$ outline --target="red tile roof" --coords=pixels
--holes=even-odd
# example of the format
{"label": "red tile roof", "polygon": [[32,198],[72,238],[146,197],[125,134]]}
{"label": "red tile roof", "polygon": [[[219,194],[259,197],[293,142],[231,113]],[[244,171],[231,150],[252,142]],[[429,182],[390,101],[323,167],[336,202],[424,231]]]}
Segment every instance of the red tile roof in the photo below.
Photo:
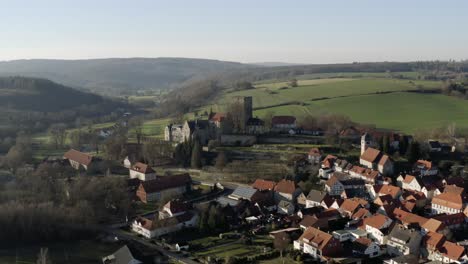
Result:
{"label": "red tile roof", "polygon": [[294,181],[286,180],[284,179],[277,183],[274,189],[277,192],[283,193],[292,194],[296,191],[296,186]]}
{"label": "red tile roof", "polygon": [[276,184],[275,182],[261,179],[256,179],[256,180],[252,185],[252,187],[261,191],[269,190],[273,190]]}
{"label": "red tile roof", "polygon": [[380,214],[376,214],[372,216],[364,219],[363,222],[364,227],[366,225],[373,227],[377,229],[380,229],[384,228],[384,224],[390,220],[391,220],[390,218],[384,215]]}
{"label": "red tile roof", "polygon": [[390,160],[389,156],[387,155],[382,155],[382,156],[379,161],[378,164],[383,166],[386,162]]}
{"label": "red tile roof", "polygon": [[349,199],[345,199],[341,205],[339,209],[345,212],[348,212],[352,214],[361,206],[362,206],[358,201]]}
{"label": "red tile roof", "polygon": [[91,155],[72,149],[71,149],[65,153],[64,156],[67,159],[78,162],[79,164],[87,166],[91,163],[93,158]]}
{"label": "red tile roof", "polygon": [[445,240],[445,236],[439,233],[430,231],[423,237],[423,242],[428,248],[433,250],[439,248]]}
{"label": "red tile roof", "polygon": [[361,156],[360,158],[364,160],[372,163],[377,162],[377,158],[381,155],[381,152],[379,150],[372,148],[368,147]]}
{"label": "red tile roof", "polygon": [[455,213],[457,214],[443,215],[439,215],[432,217],[435,219],[440,221],[446,225],[446,226],[457,225],[461,224],[465,222],[465,214],[463,213]]}
{"label": "red tile roof", "polygon": [[375,192],[381,195],[387,195],[387,194],[392,196],[392,198],[396,198],[400,192],[401,190],[399,187],[391,185],[375,185],[374,188]]}
{"label": "red tile roof", "polygon": [[449,192],[445,192],[436,196],[432,198],[432,203],[435,204],[446,207],[455,209],[460,210],[463,208],[463,199],[461,195],[454,193]]}
{"label": "red tile roof", "polygon": [[307,243],[305,240],[315,244],[317,249],[323,250],[327,245],[333,237],[329,234],[322,231],[313,227],[308,227],[304,232],[299,239],[299,240],[303,241]]}
{"label": "red tile roof", "polygon": [[465,249],[464,247],[448,241],[445,241],[439,249],[439,252],[443,255],[447,257],[452,260],[459,260],[465,253]]}

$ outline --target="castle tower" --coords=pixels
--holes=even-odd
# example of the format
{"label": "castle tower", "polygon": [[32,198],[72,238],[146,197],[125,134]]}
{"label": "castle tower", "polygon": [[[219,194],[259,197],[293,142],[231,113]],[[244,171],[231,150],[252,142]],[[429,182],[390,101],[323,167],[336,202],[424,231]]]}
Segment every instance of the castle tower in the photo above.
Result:
{"label": "castle tower", "polygon": [[235,98],[234,96],[235,103],[236,103],[240,106],[240,110],[242,111],[241,115],[241,119],[244,126],[246,125],[247,121],[253,117],[253,101],[251,96],[243,97],[245,96],[236,96]]}

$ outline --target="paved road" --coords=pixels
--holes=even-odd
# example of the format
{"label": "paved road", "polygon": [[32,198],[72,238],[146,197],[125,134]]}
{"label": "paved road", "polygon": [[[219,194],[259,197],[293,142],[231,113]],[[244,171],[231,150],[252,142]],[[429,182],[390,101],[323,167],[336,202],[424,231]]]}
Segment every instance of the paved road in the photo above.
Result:
{"label": "paved road", "polygon": [[181,263],[190,264],[199,264],[199,262],[197,262],[191,259],[165,249],[161,246],[152,243],[146,239],[133,234],[129,234],[119,229],[110,228],[106,228],[105,231],[113,236],[115,236],[119,238],[119,240],[130,240],[141,244],[149,248],[159,252],[164,255],[169,257],[170,259],[175,260]]}

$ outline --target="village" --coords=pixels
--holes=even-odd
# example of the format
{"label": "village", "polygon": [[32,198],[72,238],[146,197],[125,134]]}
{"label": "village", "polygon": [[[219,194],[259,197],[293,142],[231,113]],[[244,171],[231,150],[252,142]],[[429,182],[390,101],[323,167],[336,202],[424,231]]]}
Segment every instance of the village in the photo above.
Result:
{"label": "village", "polygon": [[[295,157],[292,165],[297,175],[316,167],[309,177],[315,179],[313,186],[300,184],[295,174],[278,180],[260,176],[248,182],[221,178],[201,179],[194,169],[167,170],[168,166],[151,166],[136,158],[127,156],[121,163],[128,170],[127,183],[129,195],[138,206],[147,210],[128,217],[115,233],[117,237],[124,232],[124,240],[149,241],[166,252],[166,257],[186,263],[193,261],[205,263],[233,263],[250,262],[287,256],[292,261],[314,263],[468,263],[466,230],[468,217],[467,199],[463,174],[449,175],[430,160],[424,159],[411,136],[372,129],[366,130],[349,127],[337,133],[352,142],[358,157],[340,157],[339,153],[329,154],[320,144]],[[272,116],[272,120],[266,122],[252,116],[252,98],[235,98],[236,113],[210,113],[207,120],[188,120],[181,124],[169,124],[165,129],[165,140],[175,146],[195,141],[203,147],[202,157],[217,150],[207,145],[242,147],[268,145],[264,140],[275,140],[287,145],[290,141],[296,144],[305,138],[316,141],[327,133],[323,129],[298,127],[294,116]],[[101,160],[88,154],[72,149],[63,155],[74,169],[85,170]],[[430,157],[453,157],[457,147],[431,140],[425,143]],[[103,259],[104,263],[117,263],[116,258],[130,258],[143,262],[140,255],[126,245],[117,252]],[[405,145],[411,153],[406,166],[397,165],[390,151],[401,150]],[[222,247],[225,243],[227,252],[232,245],[242,244],[240,255],[230,256],[208,248]],[[215,238],[215,242],[206,244],[195,242]],[[197,241],[189,236],[196,232]],[[386,142],[382,151],[382,137]],[[252,250],[244,250],[245,245]],[[270,128],[264,125],[271,122]]]}

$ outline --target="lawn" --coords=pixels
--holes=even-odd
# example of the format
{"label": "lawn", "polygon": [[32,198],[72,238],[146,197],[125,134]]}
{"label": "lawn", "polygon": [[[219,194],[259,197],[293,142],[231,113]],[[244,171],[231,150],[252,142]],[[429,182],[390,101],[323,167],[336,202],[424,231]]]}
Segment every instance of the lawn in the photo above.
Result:
{"label": "lawn", "polygon": [[202,257],[211,256],[215,256],[221,258],[230,257],[251,255],[255,255],[263,252],[264,247],[272,247],[272,239],[267,236],[256,236],[253,240],[253,245],[248,245],[236,240],[228,239],[220,239],[216,237],[207,237],[190,242],[192,245],[197,244],[202,246],[207,245],[215,245],[213,246],[205,247],[202,249],[196,251],[195,254]]}
{"label": "lawn", "polygon": [[[121,246],[117,244],[112,244],[98,243],[94,241],[77,241],[79,242],[67,243],[60,243],[45,245],[43,246],[49,248],[49,254],[53,263],[78,264],[88,264],[101,263],[101,258],[112,253]],[[37,256],[40,250],[40,246],[27,246],[25,247],[5,249],[0,249],[0,264],[9,264],[13,263],[28,264],[36,264]]]}

